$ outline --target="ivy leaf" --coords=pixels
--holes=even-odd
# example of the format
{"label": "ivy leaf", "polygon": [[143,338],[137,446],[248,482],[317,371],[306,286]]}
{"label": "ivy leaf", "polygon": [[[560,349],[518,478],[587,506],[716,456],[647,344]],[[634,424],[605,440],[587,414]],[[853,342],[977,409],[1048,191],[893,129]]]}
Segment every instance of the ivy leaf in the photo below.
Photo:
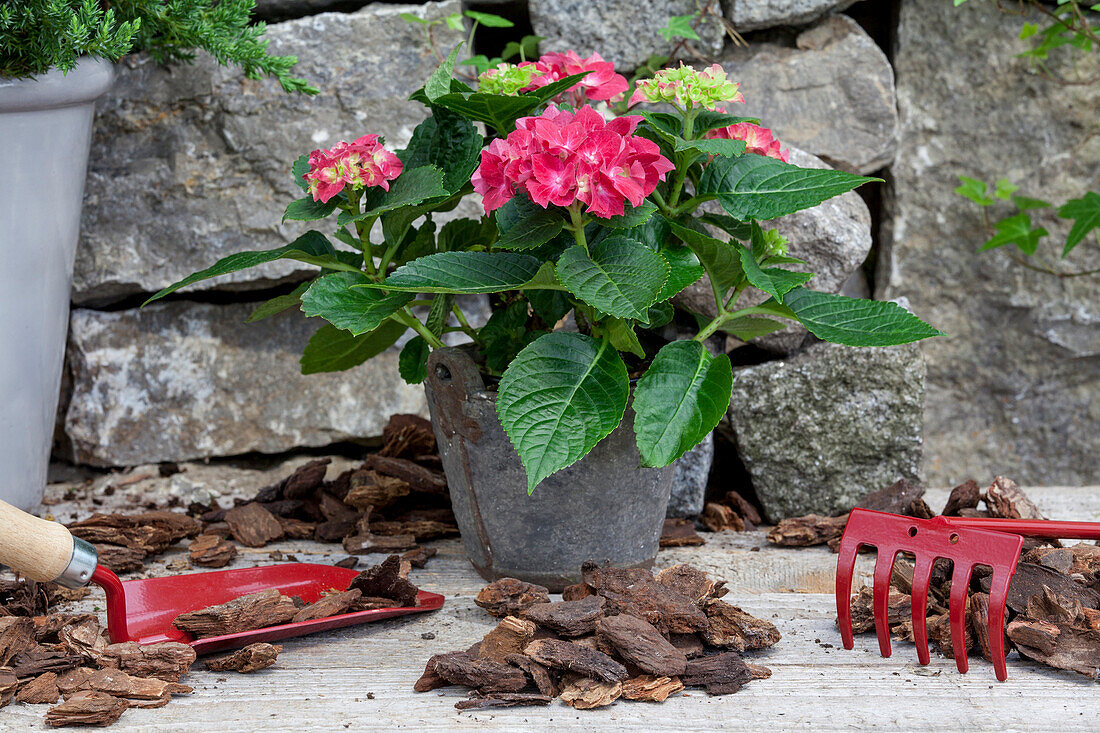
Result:
{"label": "ivy leaf", "polygon": [[893,302],[865,300],[818,292],[797,286],[784,296],[783,302],[806,328],[817,337],[829,342],[852,346],[886,346],[907,343],[944,334]]}
{"label": "ivy leaf", "polygon": [[538,273],[542,263],[536,258],[518,253],[498,252],[453,251],[433,254],[419,258],[398,268],[381,284],[364,283],[364,287],[418,293],[492,293],[516,289],[532,281]]}
{"label": "ivy leaf", "polygon": [[443,184],[444,172],[432,164],[404,171],[391,185],[389,191],[378,189],[369,189],[376,198],[367,202],[365,211],[352,216],[347,212],[341,212],[337,218],[337,225],[342,227],[349,223],[377,216],[400,207],[418,204],[428,199],[449,194]]}
{"label": "ivy leaf", "polygon": [[713,288],[718,297],[723,296],[744,275],[739,254],[740,245],[727,243],[672,222],[671,227],[674,234],[684,242],[696,255],[709,276]]}
{"label": "ivy leaf", "polygon": [[254,309],[245,322],[249,323],[259,321],[275,315],[300,305],[302,296],[312,283],[312,281],[307,281],[300,284],[290,293],[274,297]]}
{"label": "ivy leaf", "polygon": [[479,161],[483,139],[471,122],[449,110],[438,108],[433,110],[433,114],[416,127],[407,147],[397,153],[406,169],[412,169],[432,165],[443,171],[443,186],[447,192],[453,194],[469,183],[471,176]]}
{"label": "ivy leaf", "polygon": [[1006,178],[996,179],[994,195],[997,198],[1004,200],[1009,200],[1014,192],[1020,189],[1019,187],[1013,184]]}
{"label": "ivy leaf", "polygon": [[355,287],[370,282],[363,274],[341,272],[321,277],[314,281],[302,297],[301,309],[307,316],[324,318],[336,327],[348,330],[355,336],[374,330],[386,319],[413,299],[412,293],[394,293],[386,296],[377,290]]}
{"label": "ivy leaf", "polygon": [[557,262],[557,278],[574,296],[605,313],[619,318],[644,319],[649,306],[655,303],[669,273],[668,266],[663,258],[644,245],[620,235],[610,235],[587,251],[579,245],[575,245],[564,252]]}
{"label": "ivy leaf", "polygon": [[450,92],[455,63],[463,42],[459,42],[440,65],[429,77],[424,86],[424,92],[430,102]]}
{"label": "ivy leaf", "polygon": [[534,203],[525,195],[517,194],[496,211],[496,219],[499,236],[494,246],[500,249],[525,250],[533,249],[550,241],[562,231],[564,220],[558,211],[541,207]]}
{"label": "ivy leaf", "polygon": [[308,341],[300,360],[302,374],[343,371],[359,365],[393,345],[406,329],[404,325],[391,320],[386,320],[374,331],[356,336],[343,329],[327,324],[323,325]]}
{"label": "ivy leaf", "polygon": [[285,259],[295,260],[333,270],[359,273],[358,268],[343,261],[328,239],[316,231],[309,231],[296,239],[293,243],[277,249],[262,251],[246,251],[227,256],[209,268],[192,274],[156,293],[143,303],[144,306],[190,284],[223,275],[247,269],[278,260]]}
{"label": "ivy leaf", "polygon": [[513,22],[507,19],[497,15],[471,10],[464,10],[463,14],[468,17],[487,27],[502,28],[509,28],[514,26]]}
{"label": "ivy leaf", "polygon": [[732,335],[745,342],[764,336],[782,329],[789,325],[771,319],[746,316],[742,316],[724,321],[720,327],[721,330]]}
{"label": "ivy leaf", "polygon": [[409,384],[421,384],[427,377],[427,361],[430,351],[428,343],[419,335],[405,343],[399,355],[398,362],[398,370],[401,377]]}
{"label": "ivy leaf", "polygon": [[627,369],[615,348],[607,341],[572,332],[555,332],[540,336],[517,355],[500,380],[496,405],[500,421],[527,470],[529,494],[545,478],[579,460],[620,424],[630,395]]}
{"label": "ivy leaf", "polygon": [[994,199],[987,195],[988,184],[984,181],[965,176],[959,175],[960,185],[954,189],[954,192],[970,200],[979,205],[984,206],[993,205]]}
{"label": "ivy leaf", "polygon": [[634,426],[636,441],[644,467],[661,467],[669,465],[702,440],[713,430],[729,408],[732,389],[732,367],[727,355],[712,356],[699,341],[676,341],[666,345],[658,352],[646,373],[638,381],[632,406],[636,414]]}
{"label": "ivy leaf", "polygon": [[697,14],[692,14],[677,16],[671,16],[668,21],[667,25],[663,28],[657,30],[663,36],[666,41],[670,41],[674,38],[678,37],[690,40],[698,40],[699,36],[693,28],[692,23]]}
{"label": "ivy leaf", "polygon": [[825,200],[851,190],[864,183],[881,180],[829,169],[805,169],[769,157],[758,155],[746,155],[736,158],[716,158],[708,164],[701,178],[697,193],[707,197],[716,198],[729,215],[741,220],[756,219],[769,220],[815,206]]}
{"label": "ivy leaf", "polygon": [[1059,218],[1073,219],[1074,223],[1068,236],[1062,257],[1067,256],[1084,238],[1088,233],[1100,226],[1100,195],[1090,191],[1080,198],[1067,201],[1058,211]]}
{"label": "ivy leaf", "polygon": [[803,284],[813,277],[812,273],[794,272],[775,267],[761,268],[755,257],[766,249],[766,242],[759,224],[754,220],[751,225],[752,248],[738,246],[741,263],[746,279],[754,286],[767,293],[777,300],[781,300],[785,294],[795,287]]}
{"label": "ivy leaf", "polygon": [[1012,201],[1020,211],[1024,211],[1041,208],[1047,208],[1051,206],[1049,202],[1040,199],[1019,195],[1013,195]]}
{"label": "ivy leaf", "polygon": [[981,247],[980,251],[988,250],[1008,244],[1014,244],[1023,252],[1028,255],[1033,255],[1037,249],[1039,240],[1049,232],[1043,227],[1033,227],[1029,214],[1021,213],[995,222],[994,227],[997,232]]}

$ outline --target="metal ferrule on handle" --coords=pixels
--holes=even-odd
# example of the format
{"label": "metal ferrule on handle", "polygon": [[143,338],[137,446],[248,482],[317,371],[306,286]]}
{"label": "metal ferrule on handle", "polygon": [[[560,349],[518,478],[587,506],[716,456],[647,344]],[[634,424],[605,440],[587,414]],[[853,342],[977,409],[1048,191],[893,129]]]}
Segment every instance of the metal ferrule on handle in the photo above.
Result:
{"label": "metal ferrule on handle", "polygon": [[98,564],[98,555],[94,546],[82,539],[73,536],[73,549],[71,558],[63,573],[52,581],[70,589],[81,588],[90,582]]}

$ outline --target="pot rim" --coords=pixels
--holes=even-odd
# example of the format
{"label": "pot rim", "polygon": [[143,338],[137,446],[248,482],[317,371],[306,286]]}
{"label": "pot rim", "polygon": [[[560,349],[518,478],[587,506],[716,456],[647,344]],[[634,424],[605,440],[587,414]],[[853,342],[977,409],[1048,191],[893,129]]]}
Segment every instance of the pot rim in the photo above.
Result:
{"label": "pot rim", "polygon": [[0,113],[27,112],[60,108],[91,103],[103,95],[111,85],[114,77],[114,65],[104,59],[81,57],[73,69],[66,73],[52,67],[46,74],[27,79],[0,78]]}

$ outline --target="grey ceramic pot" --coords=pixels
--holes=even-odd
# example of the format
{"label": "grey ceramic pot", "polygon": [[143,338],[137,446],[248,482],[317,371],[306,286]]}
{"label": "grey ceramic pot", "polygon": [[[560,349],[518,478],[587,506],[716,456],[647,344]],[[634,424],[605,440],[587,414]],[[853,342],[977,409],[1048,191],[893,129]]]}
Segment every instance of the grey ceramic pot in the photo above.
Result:
{"label": "grey ceramic pot", "polygon": [[102,61],[83,60],[66,75],[56,70],[32,80],[0,79],[0,170],[5,180],[0,188],[0,369],[0,499],[29,510],[39,504],[45,483],[56,413],[68,321],[71,280],[78,235],[95,100],[107,90],[114,74],[111,64]]}
{"label": "grey ceramic pot", "polygon": [[425,385],[432,422],[448,483],[452,503],[468,558],[484,579],[512,577],[543,585],[556,592],[580,579],[580,565],[587,560],[623,567],[650,567],[656,557],[674,470],[671,466],[659,469],[639,468],[640,457],[634,442],[632,411],[628,410],[622,425],[600,442],[586,458],[544,480],[529,497],[524,467],[500,424],[495,407],[495,392],[487,390],[477,366],[466,350],[450,348],[431,353]]}

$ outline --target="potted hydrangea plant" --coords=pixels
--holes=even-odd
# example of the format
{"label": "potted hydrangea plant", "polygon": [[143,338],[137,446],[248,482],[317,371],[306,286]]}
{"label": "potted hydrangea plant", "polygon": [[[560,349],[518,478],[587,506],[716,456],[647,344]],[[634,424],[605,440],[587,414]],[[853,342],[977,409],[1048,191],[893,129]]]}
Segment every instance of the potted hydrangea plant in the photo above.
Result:
{"label": "potted hydrangea plant", "polygon": [[[485,577],[517,576],[559,588],[572,580],[584,559],[634,565],[650,563],[656,554],[674,462],[713,430],[730,402],[732,379],[730,358],[704,346],[714,333],[731,333],[746,341],[797,321],[821,339],[858,346],[898,345],[939,333],[894,303],[855,299],[807,290],[804,263],[787,255],[784,238],[757,223],[804,209],[872,180],[840,171],[796,168],[760,121],[730,115],[720,108],[742,98],[721,67],[669,69],[637,84],[628,102],[665,103],[670,111],[607,116],[592,104],[628,93],[628,83],[597,55],[550,54],[534,62],[500,65],[482,73],[478,90],[451,78],[458,48],[411,98],[431,109],[405,148],[391,153],[373,134],[303,156],[292,167],[304,195],[287,207],[285,218],[336,225],[331,237],[313,230],[281,249],[236,254],[163,290],[154,300],[194,282],[285,257],[319,266],[318,277],[260,307],[255,318],[293,307],[327,321],[309,341],[302,359],[304,372],[353,368],[414,331],[400,351],[400,370],[407,382],[424,382],[454,506],[469,558]],[[707,275],[717,308],[692,338],[666,341],[657,332],[673,318],[672,296]],[[493,315],[480,327],[471,326],[455,297],[489,293]],[[437,217],[471,194],[480,197],[484,216],[439,222]],[[760,305],[738,307],[739,296],[753,287],[770,296]],[[451,331],[468,335],[468,346],[447,349],[442,338]],[[700,213],[700,204],[716,200],[725,213]]]}
{"label": "potted hydrangea plant", "polygon": [[139,0],[123,3],[101,3],[96,0],[24,0],[0,4],[0,165],[5,171],[5,184],[0,193],[0,218],[4,225],[0,248],[5,256],[0,281],[0,393],[6,396],[0,404],[0,497],[27,510],[37,505],[42,495],[53,432],[68,321],[69,296],[95,102],[109,87],[114,72],[111,63],[132,50],[149,50],[157,61],[191,60],[194,49],[204,48],[222,63],[237,63],[250,78],[268,74],[277,77],[287,91],[317,92],[305,82],[288,74],[297,59],[267,54],[263,24],[250,24],[253,0],[174,2]]}

